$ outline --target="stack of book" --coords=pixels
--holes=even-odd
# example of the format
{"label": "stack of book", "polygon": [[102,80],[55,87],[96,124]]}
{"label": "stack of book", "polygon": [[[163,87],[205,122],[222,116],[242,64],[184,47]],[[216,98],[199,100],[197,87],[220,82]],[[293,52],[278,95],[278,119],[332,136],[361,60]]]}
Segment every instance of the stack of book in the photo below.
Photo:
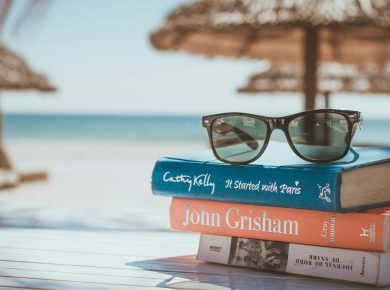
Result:
{"label": "stack of book", "polygon": [[197,258],[204,261],[237,266],[343,280],[384,286],[390,284],[390,209],[390,203],[390,148],[357,148],[342,160],[326,164],[315,164],[306,162],[293,155],[287,144],[273,142],[257,161],[248,165],[230,165],[216,160],[210,150],[186,155],[165,157],[156,162],[152,178],[152,190],[155,195],[173,196],[170,212],[171,228],[202,233]]}

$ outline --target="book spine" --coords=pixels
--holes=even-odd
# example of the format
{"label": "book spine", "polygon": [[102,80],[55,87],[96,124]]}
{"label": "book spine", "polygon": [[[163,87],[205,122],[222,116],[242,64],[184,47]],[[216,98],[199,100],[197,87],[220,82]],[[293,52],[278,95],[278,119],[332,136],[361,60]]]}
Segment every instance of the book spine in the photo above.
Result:
{"label": "book spine", "polygon": [[295,244],[263,240],[211,235],[201,235],[197,258],[200,260],[228,265],[238,266],[257,269],[303,275],[316,277],[327,278],[363,283],[384,286],[388,283],[387,279],[383,279],[381,271],[380,260],[384,257],[388,259],[389,254],[342,249],[335,249],[324,247],[312,246]]}
{"label": "book spine", "polygon": [[257,166],[232,166],[213,164],[181,162],[172,160],[163,160],[156,163],[152,177],[152,190],[154,194],[194,199],[199,199],[254,204],[282,207],[286,207],[330,211],[343,211],[340,207],[340,199],[339,194],[340,190],[341,176],[334,171],[326,171],[272,167],[265,168]]}
{"label": "book spine", "polygon": [[178,230],[188,231],[219,235],[271,240],[303,244],[377,251],[387,251],[384,247],[385,216],[377,213],[337,213],[308,210],[271,207],[208,201],[173,198],[170,210],[170,217],[171,227]]}

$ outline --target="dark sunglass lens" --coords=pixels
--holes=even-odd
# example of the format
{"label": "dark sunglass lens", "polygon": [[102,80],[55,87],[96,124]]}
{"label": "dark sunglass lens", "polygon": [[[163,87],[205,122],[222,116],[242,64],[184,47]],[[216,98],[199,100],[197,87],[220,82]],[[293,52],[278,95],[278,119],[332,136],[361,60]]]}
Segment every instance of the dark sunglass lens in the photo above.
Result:
{"label": "dark sunglass lens", "polygon": [[348,145],[349,139],[347,136],[349,135],[349,129],[347,120],[342,114],[327,112],[317,112],[315,113],[310,113],[296,118],[291,121],[288,126],[289,135],[295,148],[300,154],[308,159],[315,161],[323,161],[341,158],[345,153]]}
{"label": "dark sunglass lens", "polygon": [[267,126],[264,121],[245,116],[227,116],[225,117],[221,117],[215,120],[212,125],[212,141],[216,154],[221,158],[229,162],[248,162],[257,156],[263,147],[267,132]]}

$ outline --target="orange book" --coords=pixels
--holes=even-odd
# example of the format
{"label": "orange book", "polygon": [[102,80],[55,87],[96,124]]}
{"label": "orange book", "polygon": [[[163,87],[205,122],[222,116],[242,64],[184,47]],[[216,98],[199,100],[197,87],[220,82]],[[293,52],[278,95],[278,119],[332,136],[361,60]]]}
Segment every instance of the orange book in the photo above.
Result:
{"label": "orange book", "polygon": [[390,207],[370,211],[354,213],[338,213],[308,210],[220,202],[173,198],[170,210],[170,222],[173,229],[219,235],[269,240],[303,244],[376,251],[388,251],[390,247]]}

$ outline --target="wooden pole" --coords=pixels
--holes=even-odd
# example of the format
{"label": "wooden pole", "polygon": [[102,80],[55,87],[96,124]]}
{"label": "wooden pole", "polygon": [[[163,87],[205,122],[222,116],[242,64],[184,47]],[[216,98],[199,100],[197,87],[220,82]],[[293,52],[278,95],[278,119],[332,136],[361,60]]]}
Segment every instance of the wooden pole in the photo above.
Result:
{"label": "wooden pole", "polygon": [[0,94],[0,148],[4,147],[3,146],[3,116],[2,112],[1,99],[1,92]]}
{"label": "wooden pole", "polygon": [[324,108],[327,109],[330,107],[330,93],[329,91],[325,91],[323,92],[324,102]]}
{"label": "wooden pole", "polygon": [[1,109],[1,105],[0,107],[0,169],[12,169],[12,165],[8,157],[4,148],[3,133],[3,115]]}
{"label": "wooden pole", "polygon": [[305,110],[311,110],[315,109],[315,100],[317,92],[317,67],[319,51],[318,48],[319,37],[318,36],[319,32],[317,27],[308,26],[305,27],[304,46],[304,71],[303,82],[304,86],[305,106]]}

